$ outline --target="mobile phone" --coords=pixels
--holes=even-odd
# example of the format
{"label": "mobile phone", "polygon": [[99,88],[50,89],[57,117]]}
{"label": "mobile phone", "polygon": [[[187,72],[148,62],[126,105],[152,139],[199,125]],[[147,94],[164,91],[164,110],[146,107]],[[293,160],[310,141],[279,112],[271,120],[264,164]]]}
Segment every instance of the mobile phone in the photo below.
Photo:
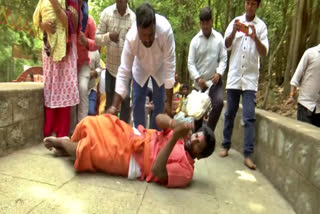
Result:
{"label": "mobile phone", "polygon": [[247,37],[249,34],[249,27],[246,25],[240,22],[238,22],[240,25],[240,29],[238,30],[244,33]]}

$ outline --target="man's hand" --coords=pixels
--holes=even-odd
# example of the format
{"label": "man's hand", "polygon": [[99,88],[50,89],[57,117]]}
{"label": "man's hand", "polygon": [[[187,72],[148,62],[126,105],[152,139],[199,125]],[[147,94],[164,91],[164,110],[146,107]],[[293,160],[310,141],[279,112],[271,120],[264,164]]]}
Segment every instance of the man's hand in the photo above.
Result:
{"label": "man's hand", "polygon": [[217,85],[221,77],[222,76],[218,73],[215,73],[212,78],[212,83],[213,81],[214,85]]}
{"label": "man's hand", "polygon": [[182,123],[176,124],[174,129],[174,133],[173,134],[178,138],[182,138],[189,134],[190,134],[190,130],[192,134],[192,131],[194,127],[194,123],[192,122],[184,122]]}
{"label": "man's hand", "polygon": [[110,32],[109,34],[110,40],[116,43],[118,43],[119,39],[119,34],[116,32]]}
{"label": "man's hand", "polygon": [[117,115],[119,113],[119,109],[115,108],[117,107],[112,106],[107,109],[106,113],[114,115]]}
{"label": "man's hand", "polygon": [[91,69],[90,72],[90,80],[94,78],[97,78],[98,74],[96,70],[95,69]]}
{"label": "man's hand", "polygon": [[48,22],[44,22],[40,24],[40,28],[44,31],[48,33],[53,34],[56,32],[56,26],[55,22],[51,21],[46,21]]}
{"label": "man's hand", "polygon": [[150,112],[154,109],[154,103],[153,105],[152,100],[150,103],[146,104],[147,111]]}
{"label": "man's hand", "polygon": [[256,30],[254,25],[249,25],[249,29],[250,27],[252,31],[250,35],[249,33],[248,35],[251,39],[255,41],[256,39]]}
{"label": "man's hand", "polygon": [[200,87],[201,91],[205,91],[208,87],[204,79],[200,78],[199,78],[196,80],[199,87]]}
{"label": "man's hand", "polygon": [[89,47],[88,44],[88,40],[86,36],[85,36],[83,32],[80,32],[80,34],[78,38],[78,40],[79,44],[84,46],[88,48]]}
{"label": "man's hand", "polygon": [[295,102],[295,101],[294,97],[289,97],[287,101],[285,102],[285,106],[289,106],[294,104]]}
{"label": "man's hand", "polygon": [[233,29],[232,34],[235,35],[237,31],[240,31],[241,25],[239,20],[237,19],[236,19],[233,25]]}

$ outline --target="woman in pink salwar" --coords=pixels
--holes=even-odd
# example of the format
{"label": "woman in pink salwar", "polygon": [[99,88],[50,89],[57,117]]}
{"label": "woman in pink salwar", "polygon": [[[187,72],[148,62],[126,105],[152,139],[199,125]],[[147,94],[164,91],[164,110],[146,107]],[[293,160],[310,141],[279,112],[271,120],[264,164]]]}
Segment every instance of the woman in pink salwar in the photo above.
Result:
{"label": "woman in pink salwar", "polygon": [[68,136],[69,132],[70,118],[70,107],[79,103],[79,94],[77,85],[77,49],[76,43],[79,26],[81,0],[40,0],[33,17],[35,25],[43,31],[43,39],[44,45],[42,54],[44,81],[44,99],[45,111],[44,132],[44,136],[56,135],[58,137]]}

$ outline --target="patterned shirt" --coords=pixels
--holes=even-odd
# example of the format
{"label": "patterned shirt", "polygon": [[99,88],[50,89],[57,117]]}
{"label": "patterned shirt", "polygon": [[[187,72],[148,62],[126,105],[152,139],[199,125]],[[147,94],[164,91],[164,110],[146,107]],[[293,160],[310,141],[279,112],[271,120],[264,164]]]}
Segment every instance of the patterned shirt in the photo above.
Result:
{"label": "patterned shirt", "polygon": [[[106,60],[106,68],[112,76],[116,77],[119,65],[120,65],[121,53],[124,45],[125,37],[131,26],[133,22],[135,22],[136,17],[133,11],[127,7],[125,14],[121,16],[116,7],[116,4],[113,4],[102,11],[100,18],[95,37],[96,44],[100,46],[107,45]],[[112,32],[117,32],[119,35],[119,39],[118,44],[110,40],[109,33]]]}
{"label": "patterned shirt", "polygon": [[316,109],[316,114],[320,113],[320,83],[319,85],[320,79],[320,45],[316,46],[317,47],[310,48],[306,51],[302,57],[293,77],[290,83],[296,87],[300,87],[299,97],[298,98],[298,102],[312,112]]}
{"label": "patterned shirt", "polygon": [[[260,56],[257,49],[254,41],[248,36],[247,36],[242,32],[237,32],[231,46],[226,50],[232,50],[231,55],[229,61],[229,69],[226,88],[229,89],[250,90],[257,91],[258,89],[259,72],[260,64]],[[256,30],[256,35],[268,51],[269,47],[267,26],[261,19],[256,16],[252,21],[248,22],[246,19],[246,14],[235,18],[229,25],[225,33],[225,39],[231,34],[233,29],[233,25],[236,19],[243,23],[247,25],[254,25]]]}

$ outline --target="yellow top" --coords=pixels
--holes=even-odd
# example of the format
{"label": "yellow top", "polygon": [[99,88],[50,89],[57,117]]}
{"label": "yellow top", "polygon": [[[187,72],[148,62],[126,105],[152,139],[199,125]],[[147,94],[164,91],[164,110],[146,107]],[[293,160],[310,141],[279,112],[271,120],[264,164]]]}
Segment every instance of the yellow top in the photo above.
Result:
{"label": "yellow top", "polygon": [[[33,22],[36,27],[39,27],[41,22],[54,21],[56,24],[56,33],[52,34],[48,33],[48,41],[50,45],[51,49],[51,56],[53,57],[53,61],[61,61],[64,56],[66,56],[66,50],[67,36],[66,38],[67,31],[63,26],[61,22],[57,17],[51,4],[49,0],[39,0],[35,11],[33,15]],[[66,8],[65,0],[58,0],[58,1],[63,9],[67,9]]]}
{"label": "yellow top", "polygon": [[173,94],[179,93],[180,89],[180,83],[179,83],[173,87]]}

